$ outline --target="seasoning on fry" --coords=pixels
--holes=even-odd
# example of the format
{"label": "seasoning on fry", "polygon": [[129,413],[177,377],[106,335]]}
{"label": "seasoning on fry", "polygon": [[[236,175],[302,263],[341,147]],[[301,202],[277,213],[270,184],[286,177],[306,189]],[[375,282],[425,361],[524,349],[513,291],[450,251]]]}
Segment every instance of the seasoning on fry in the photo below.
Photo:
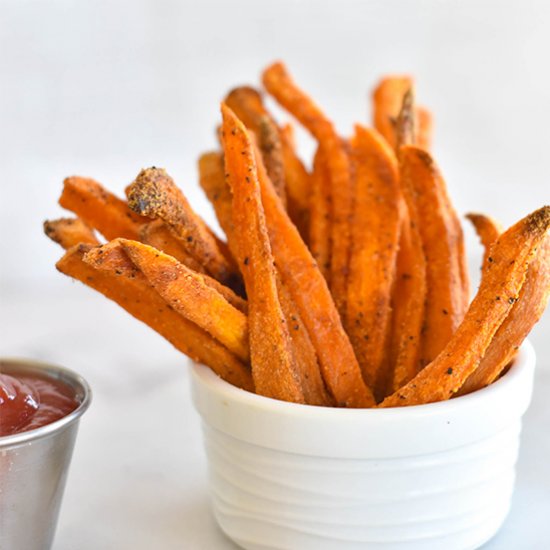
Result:
{"label": "seasoning on fry", "polygon": [[[477,294],[465,315],[464,319],[450,340],[435,360],[426,367],[406,385],[384,400],[381,407],[415,405],[448,399],[457,392],[465,381],[478,367],[495,334],[518,299],[529,266],[533,259],[537,248],[542,242],[550,225],[550,207],[543,207],[521,220],[501,235],[492,248],[491,258]],[[452,367],[452,375],[444,375]]]}
{"label": "seasoning on fry", "polygon": [[234,234],[239,236],[236,248],[244,279],[248,302],[249,343],[253,378],[256,392],[265,396],[298,403],[305,402],[292,351],[288,327],[284,318],[277,292],[275,269],[261,199],[253,147],[245,127],[228,107],[222,105],[223,126],[222,131],[226,170],[229,175],[228,181],[233,195],[232,207]]}

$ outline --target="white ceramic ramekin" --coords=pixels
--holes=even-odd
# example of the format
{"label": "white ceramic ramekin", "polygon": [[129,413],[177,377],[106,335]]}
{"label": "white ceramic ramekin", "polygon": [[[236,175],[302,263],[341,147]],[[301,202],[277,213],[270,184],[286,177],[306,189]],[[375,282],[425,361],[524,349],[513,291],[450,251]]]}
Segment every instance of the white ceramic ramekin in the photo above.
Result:
{"label": "white ceramic ramekin", "polygon": [[214,512],[221,529],[237,544],[248,550],[353,550],[357,549],[410,550],[462,550],[478,548],[496,533],[508,513],[512,496],[522,417],[531,399],[535,358],[533,348],[526,342],[508,373],[490,387],[466,396],[439,403],[403,408],[372,410],[337,409],[291,404],[255,395],[236,388],[218,378],[210,369],[196,364],[193,369],[192,389],[195,406],[203,420],[204,440],[208,459]]}

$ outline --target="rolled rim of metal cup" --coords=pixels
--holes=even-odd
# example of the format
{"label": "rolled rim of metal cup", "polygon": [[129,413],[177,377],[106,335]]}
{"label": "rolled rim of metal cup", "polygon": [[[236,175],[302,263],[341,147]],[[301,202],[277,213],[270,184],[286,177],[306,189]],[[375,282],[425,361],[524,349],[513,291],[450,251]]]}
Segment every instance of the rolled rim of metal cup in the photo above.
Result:
{"label": "rolled rim of metal cup", "polygon": [[79,403],[78,407],[67,415],[42,427],[5,436],[0,436],[0,449],[11,447],[41,439],[61,430],[77,421],[89,407],[92,397],[91,388],[84,378],[72,370],[40,361],[18,358],[0,357],[0,373],[7,374],[23,374],[45,376],[60,381],[73,389],[75,398]]}

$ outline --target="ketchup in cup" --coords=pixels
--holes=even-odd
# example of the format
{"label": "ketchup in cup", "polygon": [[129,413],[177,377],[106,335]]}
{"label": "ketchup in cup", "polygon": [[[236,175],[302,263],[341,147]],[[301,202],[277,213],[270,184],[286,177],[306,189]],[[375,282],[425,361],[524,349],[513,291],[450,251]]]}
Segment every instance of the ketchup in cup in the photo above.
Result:
{"label": "ketchup in cup", "polygon": [[80,420],[89,406],[91,399],[91,390],[85,380],[76,373],[68,369],[31,360],[12,358],[0,358],[0,550],[49,550],[52,546],[65,484]]}
{"label": "ketchup in cup", "polygon": [[0,437],[31,430],[44,426],[64,417],[77,408],[79,404],[74,396],[74,391],[58,380],[43,378],[39,376],[23,375],[19,376],[0,373]]}

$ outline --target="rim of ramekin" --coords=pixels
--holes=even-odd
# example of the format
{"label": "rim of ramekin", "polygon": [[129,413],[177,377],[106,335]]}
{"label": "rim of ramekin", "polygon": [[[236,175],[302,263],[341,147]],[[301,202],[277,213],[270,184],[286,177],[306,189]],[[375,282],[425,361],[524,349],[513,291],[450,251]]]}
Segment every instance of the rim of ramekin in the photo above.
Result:
{"label": "rim of ramekin", "polygon": [[367,415],[371,416],[375,415],[388,418],[406,413],[409,418],[413,416],[422,416],[439,413],[451,413],[467,405],[474,405],[481,401],[485,402],[492,396],[505,391],[516,383],[529,368],[533,368],[535,363],[535,353],[533,347],[529,341],[525,340],[519,350],[514,362],[504,375],[490,385],[474,392],[447,400],[425,404],[402,407],[378,408],[344,408],[308,405],[288,402],[259,395],[237,387],[222,379],[209,368],[199,363],[193,363],[192,370],[192,375],[196,382],[222,397],[263,411],[295,413],[303,417],[312,416],[338,416],[361,417]]}

